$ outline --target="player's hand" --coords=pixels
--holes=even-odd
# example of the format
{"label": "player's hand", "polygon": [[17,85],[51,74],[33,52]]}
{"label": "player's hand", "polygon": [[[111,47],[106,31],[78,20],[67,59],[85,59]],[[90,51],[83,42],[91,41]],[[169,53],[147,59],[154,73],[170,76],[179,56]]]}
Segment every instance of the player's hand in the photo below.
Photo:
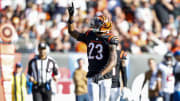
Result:
{"label": "player's hand", "polygon": [[96,82],[94,83],[98,84],[98,81],[104,77],[99,73],[97,74],[92,78],[93,82]]}
{"label": "player's hand", "polygon": [[28,79],[32,82],[34,83],[32,84],[37,84],[37,80],[36,82],[35,79],[32,77],[31,77]]}
{"label": "player's hand", "polygon": [[74,12],[74,5],[72,1],[72,6],[68,7],[68,11],[70,16],[73,16]]}
{"label": "player's hand", "polygon": [[28,79],[32,82],[34,82],[35,81],[33,77],[31,77]]}
{"label": "player's hand", "polygon": [[58,80],[57,76],[53,76],[53,79],[56,83]]}

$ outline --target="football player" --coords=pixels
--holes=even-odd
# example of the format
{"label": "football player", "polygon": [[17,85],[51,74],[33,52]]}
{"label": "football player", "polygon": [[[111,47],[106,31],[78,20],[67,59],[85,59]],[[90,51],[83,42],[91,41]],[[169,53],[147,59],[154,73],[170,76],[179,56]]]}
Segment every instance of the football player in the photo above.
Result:
{"label": "football player", "polygon": [[169,52],[167,52],[164,57],[163,61],[158,65],[158,69],[162,72],[162,83],[161,92],[163,99],[163,101],[171,101],[171,97],[174,91],[174,87],[175,79],[173,73],[173,53]]}
{"label": "football player", "polygon": [[89,100],[92,101],[109,101],[111,85],[112,81],[111,79],[112,75],[111,72],[112,68],[116,65],[117,57],[116,51],[116,47],[118,43],[118,41],[116,37],[109,33],[111,29],[112,25],[111,21],[106,17],[102,15],[100,16],[95,17],[91,22],[91,26],[92,30],[90,30],[83,34],[75,30],[73,23],[74,6],[72,2],[72,6],[70,7],[68,7],[69,16],[68,25],[68,30],[71,36],[80,41],[84,42],[87,46],[87,51],[88,61],[89,63],[87,76],[88,80],[87,82],[88,86],[88,92]]}
{"label": "football player", "polygon": [[[127,53],[125,51],[118,49],[117,52],[117,63],[115,68],[113,68],[112,73],[112,85],[111,92],[110,101],[120,101],[117,99],[120,99],[121,93],[120,95],[121,89],[120,87],[125,88],[123,87],[127,87],[127,80],[126,67]],[[121,78],[122,76],[123,86],[121,86],[122,83],[120,83],[120,76]],[[120,75],[121,72],[121,76]]]}
{"label": "football player", "polygon": [[174,68],[175,84],[175,91],[173,97],[173,101],[180,101],[180,50],[177,50],[174,54],[174,56],[176,60],[176,62]]}

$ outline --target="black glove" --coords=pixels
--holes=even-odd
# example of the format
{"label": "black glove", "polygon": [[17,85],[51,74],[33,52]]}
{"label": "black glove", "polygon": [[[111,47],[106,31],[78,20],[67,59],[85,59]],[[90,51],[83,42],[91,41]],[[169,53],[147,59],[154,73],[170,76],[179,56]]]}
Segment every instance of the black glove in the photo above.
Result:
{"label": "black glove", "polygon": [[98,84],[98,81],[104,78],[103,77],[99,72],[98,74],[97,74],[92,78],[93,82],[96,82],[94,83]]}
{"label": "black glove", "polygon": [[74,12],[74,5],[72,1],[72,6],[70,7],[68,7],[68,11],[70,16],[73,16]]}

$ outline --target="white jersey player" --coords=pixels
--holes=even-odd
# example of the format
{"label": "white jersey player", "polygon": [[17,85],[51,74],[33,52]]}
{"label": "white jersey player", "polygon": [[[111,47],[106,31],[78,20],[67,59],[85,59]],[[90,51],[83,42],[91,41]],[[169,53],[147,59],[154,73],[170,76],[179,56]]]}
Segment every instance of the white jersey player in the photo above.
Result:
{"label": "white jersey player", "polygon": [[158,67],[159,69],[162,73],[162,85],[161,90],[163,98],[163,101],[170,101],[172,93],[174,92],[174,87],[175,79],[173,73],[173,54],[170,52],[169,52],[165,54],[164,59],[159,65]]}

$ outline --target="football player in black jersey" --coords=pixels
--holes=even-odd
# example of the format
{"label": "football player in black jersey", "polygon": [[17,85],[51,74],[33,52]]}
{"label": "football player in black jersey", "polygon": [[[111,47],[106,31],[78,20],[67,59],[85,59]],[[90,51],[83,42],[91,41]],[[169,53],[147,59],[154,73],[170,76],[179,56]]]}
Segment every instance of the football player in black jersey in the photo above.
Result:
{"label": "football player in black jersey", "polygon": [[95,17],[91,22],[91,26],[92,30],[90,30],[83,34],[75,30],[73,23],[73,19],[74,9],[73,3],[72,2],[72,6],[68,8],[69,13],[68,28],[70,35],[79,41],[86,43],[87,47],[87,51],[88,61],[89,63],[87,76],[88,80],[87,85],[88,83],[88,92],[89,100],[92,101],[109,101],[111,85],[112,81],[111,79],[112,75],[111,72],[112,68],[116,65],[117,57],[116,49],[118,42],[117,38],[111,34],[110,33],[110,32],[112,25],[111,21],[106,17],[102,15],[100,16]]}
{"label": "football player in black jersey", "polygon": [[[126,66],[127,54],[126,52],[122,50],[122,52],[118,47],[117,52],[117,62],[116,67],[113,68],[112,73],[112,84],[111,88],[112,86],[111,90],[110,101],[120,101],[121,91],[124,87],[127,87],[127,79]],[[122,77],[122,83],[121,84],[120,82],[121,79],[119,78]],[[123,84],[123,86],[121,85],[122,84]],[[121,72],[121,76],[120,75]]]}

